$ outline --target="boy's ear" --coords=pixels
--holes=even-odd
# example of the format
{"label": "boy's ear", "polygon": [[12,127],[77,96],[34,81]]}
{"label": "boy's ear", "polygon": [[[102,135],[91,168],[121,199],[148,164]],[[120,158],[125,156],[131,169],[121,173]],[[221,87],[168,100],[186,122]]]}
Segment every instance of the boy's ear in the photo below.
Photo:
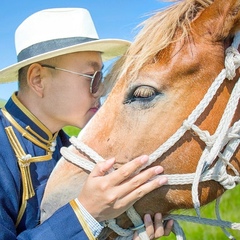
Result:
{"label": "boy's ear", "polygon": [[40,64],[36,63],[34,63],[29,66],[27,74],[27,83],[30,88],[40,97],[43,97],[44,83],[43,79],[42,78],[43,72],[43,68]]}

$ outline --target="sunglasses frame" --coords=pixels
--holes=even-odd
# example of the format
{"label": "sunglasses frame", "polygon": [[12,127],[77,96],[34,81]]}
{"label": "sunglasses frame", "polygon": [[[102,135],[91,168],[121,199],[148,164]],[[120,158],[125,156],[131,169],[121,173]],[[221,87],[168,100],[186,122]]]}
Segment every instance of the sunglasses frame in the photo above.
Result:
{"label": "sunglasses frame", "polygon": [[[90,88],[90,92],[91,94],[95,94],[98,90],[103,76],[102,71],[94,71],[96,72],[92,75],[85,74],[69,70],[62,68],[57,67],[45,64],[40,65],[43,67],[50,68],[56,70],[58,70],[70,73],[80,76],[91,78]],[[94,89],[94,81],[97,81],[96,87]],[[96,76],[99,75],[99,76],[97,79]]]}

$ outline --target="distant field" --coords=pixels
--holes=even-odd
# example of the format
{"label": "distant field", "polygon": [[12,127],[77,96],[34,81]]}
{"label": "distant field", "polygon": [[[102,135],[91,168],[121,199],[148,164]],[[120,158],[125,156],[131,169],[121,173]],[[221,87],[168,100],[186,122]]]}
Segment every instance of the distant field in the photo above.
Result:
{"label": "distant field", "polygon": [[[179,223],[183,229],[185,233],[187,240],[226,240],[228,239],[221,229],[220,227],[214,227],[205,225],[195,224],[196,223],[180,222]],[[240,184],[238,186],[231,190],[226,191],[222,198],[220,206],[220,211],[222,220],[227,221],[240,223],[240,210],[239,212],[240,204]],[[203,207],[201,212],[203,217],[207,218],[216,219],[214,206],[215,208],[214,202],[213,202]],[[231,233],[235,239],[240,239],[240,231],[226,229]],[[180,212],[185,215],[195,215],[195,211],[191,210],[181,210]],[[158,240],[175,240],[176,238],[172,232],[171,235],[167,237],[163,237]]]}
{"label": "distant field", "polygon": [[70,136],[77,136],[80,131],[81,130],[75,127],[67,126],[68,127],[64,127],[63,130]]}
{"label": "distant field", "polygon": [[0,99],[0,107],[3,107],[5,105],[6,101],[7,100]]}

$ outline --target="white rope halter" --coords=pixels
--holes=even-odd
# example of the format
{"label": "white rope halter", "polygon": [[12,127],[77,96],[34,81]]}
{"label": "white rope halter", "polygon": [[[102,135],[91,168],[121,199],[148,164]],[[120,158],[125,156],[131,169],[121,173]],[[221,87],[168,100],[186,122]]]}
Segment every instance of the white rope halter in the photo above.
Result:
{"label": "white rope halter", "polygon": [[[240,181],[240,177],[238,172],[230,161],[240,143],[240,120],[236,121],[231,128],[232,121],[239,102],[240,94],[240,78],[237,82],[234,87],[219,124],[213,136],[207,130],[202,130],[194,124],[210,103],[218,90],[225,79],[232,80],[236,75],[236,71],[240,66],[240,55],[237,49],[240,42],[240,33],[237,33],[231,46],[226,51],[225,67],[214,81],[201,101],[176,132],[154,152],[149,156],[149,160],[145,166],[143,166],[141,170],[152,164],[180,140],[183,135],[189,130],[193,130],[206,145],[198,163],[195,173],[166,175],[168,179],[168,185],[179,185],[192,184],[192,197],[194,207],[197,213],[197,217],[181,215],[168,215],[165,219],[174,219],[174,231],[178,240],[185,239],[185,235],[176,220],[181,220],[216,226],[220,226],[229,239],[235,239],[224,228],[228,228],[240,230],[240,223],[233,223],[220,220],[219,205],[220,197],[216,202],[216,206],[217,220],[206,219],[200,217],[200,202],[198,196],[198,187],[200,182],[214,180],[222,185],[226,189],[233,189]],[[140,238],[145,240],[149,239],[146,233],[142,219],[132,207],[125,212],[134,224],[135,228],[131,229],[123,229],[119,227],[114,219],[107,221],[107,226],[119,235],[118,239],[132,239],[134,230],[138,231]],[[73,153],[67,148],[62,148],[61,152],[65,159],[69,160],[80,167],[90,171],[94,168],[95,164]],[[72,137],[70,140],[73,146],[86,154],[96,163],[105,160],[94,151],[76,138]],[[234,176],[227,174],[227,166],[236,174]],[[217,159],[216,164],[210,168],[211,164]]]}

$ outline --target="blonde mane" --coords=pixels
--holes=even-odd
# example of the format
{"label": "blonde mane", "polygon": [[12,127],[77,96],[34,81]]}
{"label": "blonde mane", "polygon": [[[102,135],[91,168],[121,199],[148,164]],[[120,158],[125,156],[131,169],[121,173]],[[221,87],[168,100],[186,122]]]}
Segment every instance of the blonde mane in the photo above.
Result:
{"label": "blonde mane", "polygon": [[[167,0],[170,2],[176,2],[169,7],[160,11],[153,13],[153,15],[141,24],[139,26],[141,29],[125,55],[116,62],[111,71],[106,78],[106,83],[109,89],[111,89],[117,80],[124,74],[128,73],[128,80],[133,80],[137,77],[139,70],[147,64],[154,61],[157,54],[171,44],[185,37],[189,34],[190,25],[191,21],[195,18],[206,8],[213,3],[214,0]],[[181,31],[179,38],[174,38],[177,30]]]}

